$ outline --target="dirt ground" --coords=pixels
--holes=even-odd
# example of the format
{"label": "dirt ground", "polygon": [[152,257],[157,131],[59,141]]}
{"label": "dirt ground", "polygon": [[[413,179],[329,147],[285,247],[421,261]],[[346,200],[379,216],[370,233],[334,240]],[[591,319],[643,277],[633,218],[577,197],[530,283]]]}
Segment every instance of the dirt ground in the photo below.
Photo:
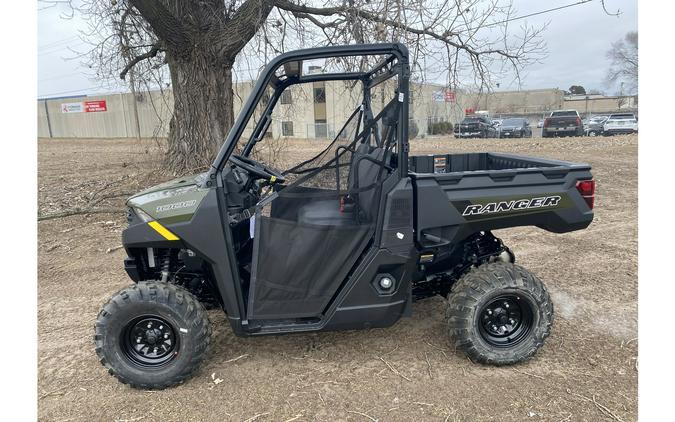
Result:
{"label": "dirt ground", "polygon": [[[463,354],[452,351],[443,322],[445,300],[437,298],[415,303],[413,316],[387,329],[306,334],[242,339],[234,336],[221,310],[209,311],[215,334],[210,355],[198,374],[182,386],[163,391],[137,391],[119,383],[105,371],[96,358],[92,339],[95,316],[109,296],[130,282],[123,269],[124,251],[118,248],[125,219],[122,213],[78,215],[38,222],[38,391],[40,420],[67,421],[87,420],[166,421],[210,420],[259,421],[349,420],[526,421],[637,420],[637,135],[611,138],[484,140],[424,139],[413,142],[413,153],[500,151],[591,163],[598,183],[595,220],[587,230],[558,235],[535,228],[516,228],[496,232],[516,254],[518,262],[540,276],[548,286],[555,304],[556,320],[545,347],[530,361],[515,366],[496,368],[471,363]],[[142,144],[129,140],[43,140],[39,140],[39,211],[44,213],[84,206],[121,207],[125,196],[159,181],[164,176],[146,171],[155,158],[150,140]],[[289,143],[289,158],[302,149],[316,149],[308,140]]]}

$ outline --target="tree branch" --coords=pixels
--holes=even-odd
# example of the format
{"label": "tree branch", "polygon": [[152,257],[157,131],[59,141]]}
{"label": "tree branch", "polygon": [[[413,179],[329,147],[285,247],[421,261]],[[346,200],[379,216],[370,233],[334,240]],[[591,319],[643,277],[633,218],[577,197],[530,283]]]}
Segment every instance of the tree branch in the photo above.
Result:
{"label": "tree branch", "polygon": [[166,45],[167,49],[176,53],[189,51],[189,38],[185,29],[181,21],[157,0],[130,0],[130,3],[137,9],[152,28],[155,35]]}
{"label": "tree branch", "polygon": [[126,75],[135,65],[141,61],[151,58],[155,57],[161,50],[159,46],[155,45],[147,52],[143,54],[139,55],[135,57],[127,63],[123,69],[120,74],[120,78],[123,80],[125,79]]}
{"label": "tree branch", "polygon": [[[499,49],[477,50],[460,41],[456,43],[448,38],[458,34],[448,30],[440,34],[428,28],[416,28],[407,24],[402,21],[397,21],[383,17],[362,9],[358,9],[358,16],[370,21],[383,24],[414,34],[433,38],[453,47],[463,50],[475,57],[482,55],[497,54],[509,59],[518,59],[519,57],[504,50]],[[277,8],[290,12],[298,18],[302,18],[309,19],[308,15],[330,16],[335,15],[341,15],[350,11],[350,6],[341,6],[321,8],[302,5],[298,5],[286,0],[275,0],[274,3]],[[309,20],[314,22],[314,18]]]}
{"label": "tree branch", "polygon": [[61,218],[69,216],[85,214],[89,214],[108,213],[113,214],[124,213],[125,209],[123,208],[85,208],[83,209],[79,208],[75,208],[70,210],[39,215],[38,216],[37,220],[42,221],[52,219]]}
{"label": "tree branch", "polygon": [[226,24],[219,35],[217,42],[221,55],[234,59],[234,58],[255,34],[265,21],[274,6],[274,0],[246,0]]}

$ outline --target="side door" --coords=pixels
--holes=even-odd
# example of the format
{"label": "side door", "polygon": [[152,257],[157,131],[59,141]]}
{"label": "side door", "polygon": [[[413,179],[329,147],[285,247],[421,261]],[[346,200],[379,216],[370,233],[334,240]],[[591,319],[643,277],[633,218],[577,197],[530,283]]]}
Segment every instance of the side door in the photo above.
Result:
{"label": "side door", "polygon": [[[293,169],[294,181],[258,204],[254,217],[252,266],[247,308],[247,319],[254,320],[320,319],[349,273],[374,238],[378,216],[383,182],[394,170],[389,165],[392,152],[386,141],[379,145],[371,145],[367,137],[363,143],[360,139],[337,137],[325,152]],[[386,133],[381,139],[387,140]]]}

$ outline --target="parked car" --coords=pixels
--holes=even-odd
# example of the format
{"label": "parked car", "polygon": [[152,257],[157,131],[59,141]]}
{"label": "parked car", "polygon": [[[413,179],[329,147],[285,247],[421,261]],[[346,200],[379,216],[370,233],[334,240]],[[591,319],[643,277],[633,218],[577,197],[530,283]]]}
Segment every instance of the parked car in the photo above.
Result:
{"label": "parked car", "polygon": [[551,115],[544,120],[542,132],[542,137],[567,136],[582,136],[584,131],[582,122],[577,110],[559,110],[551,112]]}
{"label": "parked car", "polygon": [[498,132],[498,138],[504,138],[513,137],[515,138],[532,137],[532,130],[528,120],[524,118],[510,118],[504,120],[501,125]]}
{"label": "parked car", "polygon": [[588,136],[597,136],[603,133],[603,126],[604,122],[609,118],[605,115],[601,115],[597,116],[592,116],[584,126],[584,134]]}
{"label": "parked car", "polygon": [[638,133],[638,125],[636,116],[632,113],[618,113],[610,115],[603,125],[603,133],[605,136],[619,134]]}
{"label": "parked car", "polygon": [[497,131],[492,125],[491,119],[485,115],[471,115],[464,118],[454,129],[454,134],[455,138],[487,138],[496,137]]}

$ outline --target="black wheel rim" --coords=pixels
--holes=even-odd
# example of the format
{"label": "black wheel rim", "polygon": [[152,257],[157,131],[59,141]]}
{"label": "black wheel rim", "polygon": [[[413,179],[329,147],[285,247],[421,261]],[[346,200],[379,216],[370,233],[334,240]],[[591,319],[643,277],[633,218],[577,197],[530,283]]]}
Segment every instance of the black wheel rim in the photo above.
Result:
{"label": "black wheel rim", "polygon": [[166,319],[152,315],[146,315],[134,319],[127,324],[122,334],[121,344],[124,353],[134,364],[145,367],[156,367],[164,365],[170,361],[177,355],[179,339],[173,326]]}
{"label": "black wheel rim", "polygon": [[533,307],[530,301],[522,295],[513,293],[501,295],[489,301],[481,309],[478,315],[478,324],[481,337],[489,344],[493,346],[506,348],[515,346],[520,343],[528,336],[532,329],[533,323]]}

